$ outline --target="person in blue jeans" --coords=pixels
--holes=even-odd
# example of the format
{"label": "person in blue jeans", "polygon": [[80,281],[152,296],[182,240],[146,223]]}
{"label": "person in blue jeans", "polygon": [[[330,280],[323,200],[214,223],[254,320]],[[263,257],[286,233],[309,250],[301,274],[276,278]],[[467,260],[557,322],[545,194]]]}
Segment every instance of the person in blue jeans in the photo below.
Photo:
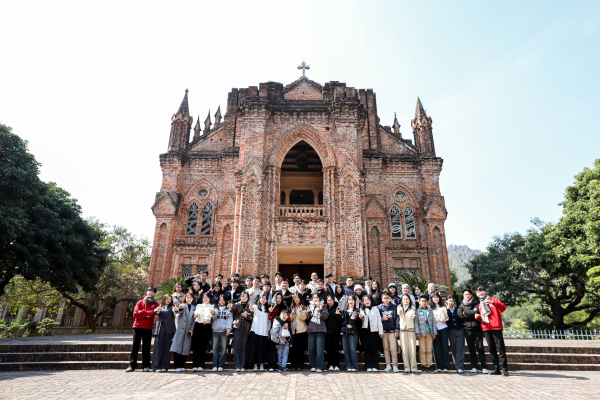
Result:
{"label": "person in blue jeans", "polygon": [[272,329],[271,327],[270,334],[271,340],[276,343],[278,358],[279,371],[283,372],[287,370],[287,366],[289,351],[293,344],[293,338],[289,330],[288,317],[289,319],[288,311],[283,308],[278,316],[274,319]]}
{"label": "person in blue jeans", "polygon": [[307,312],[307,319],[308,323],[307,327],[308,339],[308,355],[311,372],[321,372],[325,369],[324,354],[324,348],[326,328],[326,324],[325,322],[328,316],[328,311],[318,293],[314,293],[309,304]]}
{"label": "person in blue jeans", "polygon": [[357,372],[357,347],[359,334],[362,323],[360,316],[360,311],[356,306],[356,297],[353,295],[347,297],[347,306],[346,310],[337,310],[336,313],[339,313],[342,317],[341,329],[342,335],[342,343],[346,365],[346,370],[349,372]]}
{"label": "person in blue jeans", "polygon": [[212,316],[212,340],[213,362],[213,372],[222,372],[225,365],[227,346],[232,327],[233,317],[227,306],[227,302],[224,295],[218,296],[217,308]]}

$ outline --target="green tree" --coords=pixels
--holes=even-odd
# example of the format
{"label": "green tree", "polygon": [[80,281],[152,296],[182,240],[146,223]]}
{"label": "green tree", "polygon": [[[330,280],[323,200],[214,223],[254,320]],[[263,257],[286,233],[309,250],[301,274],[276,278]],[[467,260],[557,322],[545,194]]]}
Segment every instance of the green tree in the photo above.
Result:
{"label": "green tree", "polygon": [[5,288],[12,278],[19,275],[29,280],[41,279],[57,289],[67,291],[76,291],[79,287],[88,291],[95,285],[106,262],[107,250],[101,246],[101,233],[85,221],[81,216],[81,208],[68,193],[54,184],[40,181],[38,175],[39,165],[27,149],[27,142],[15,135],[9,127],[0,124],[0,296],[4,294]]}
{"label": "green tree", "polygon": [[73,292],[58,289],[63,297],[68,300],[68,305],[79,307],[85,314],[89,330],[95,331],[97,321],[101,316],[114,309],[118,303],[138,300],[144,296],[151,249],[149,240],[143,237],[137,237],[124,228],[119,226],[110,227],[92,219],[91,225],[103,233],[103,246],[109,249],[108,262],[97,283],[92,289]]}

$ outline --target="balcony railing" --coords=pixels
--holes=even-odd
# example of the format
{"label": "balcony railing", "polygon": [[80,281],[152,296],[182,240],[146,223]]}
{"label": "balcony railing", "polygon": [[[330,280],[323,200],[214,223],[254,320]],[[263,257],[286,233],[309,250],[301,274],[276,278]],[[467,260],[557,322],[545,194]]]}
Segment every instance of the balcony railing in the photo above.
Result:
{"label": "balcony railing", "polygon": [[304,219],[317,218],[322,218],[325,214],[324,210],[324,206],[320,205],[278,205],[278,216],[284,218],[300,218]]}
{"label": "balcony railing", "polygon": [[208,237],[186,237],[184,238],[175,240],[175,244],[179,245],[190,246],[210,246],[215,245],[215,241]]}
{"label": "balcony railing", "polygon": [[63,317],[61,326],[73,326],[74,324],[74,317]]}

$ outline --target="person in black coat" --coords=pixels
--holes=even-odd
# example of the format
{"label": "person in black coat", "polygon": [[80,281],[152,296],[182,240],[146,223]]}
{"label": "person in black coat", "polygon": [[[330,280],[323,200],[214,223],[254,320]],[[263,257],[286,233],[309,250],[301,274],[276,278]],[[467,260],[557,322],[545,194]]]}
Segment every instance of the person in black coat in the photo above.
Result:
{"label": "person in black coat", "polygon": [[166,294],[161,301],[161,305],[153,311],[159,316],[157,325],[158,332],[154,341],[152,361],[152,369],[156,372],[165,372],[169,369],[171,356],[170,349],[176,329],[175,324],[175,316],[173,310],[172,297],[170,294]]}
{"label": "person in black coat", "polygon": [[457,310],[458,318],[462,321],[464,334],[469,350],[469,354],[472,368],[471,372],[476,373],[478,369],[478,362],[477,353],[479,356],[479,360],[481,367],[483,373],[488,373],[483,342],[483,332],[480,321],[477,318],[479,311],[479,301],[477,297],[473,295],[472,291],[468,288],[463,290],[463,300]]}
{"label": "person in black coat", "polygon": [[225,290],[224,292],[225,298],[228,303],[230,302],[234,303],[234,304],[239,302],[240,294],[244,291],[242,287],[240,286],[239,281],[240,280],[234,279],[229,287],[229,290]]}
{"label": "person in black coat", "polygon": [[325,336],[325,348],[327,355],[327,360],[329,367],[329,371],[339,371],[339,354],[341,338],[341,329],[342,317],[340,313],[336,313],[338,308],[338,304],[331,295],[328,295],[326,301],[328,314],[328,318],[325,320],[326,324],[327,332]]}
{"label": "person in black coat", "polygon": [[[209,284],[207,282],[208,272],[206,271],[202,271],[202,272],[194,276],[189,276],[191,277],[186,278],[185,282],[190,288],[195,281],[199,282],[202,293],[204,293],[208,292],[211,288]],[[201,300],[200,298],[200,302],[201,304]]]}

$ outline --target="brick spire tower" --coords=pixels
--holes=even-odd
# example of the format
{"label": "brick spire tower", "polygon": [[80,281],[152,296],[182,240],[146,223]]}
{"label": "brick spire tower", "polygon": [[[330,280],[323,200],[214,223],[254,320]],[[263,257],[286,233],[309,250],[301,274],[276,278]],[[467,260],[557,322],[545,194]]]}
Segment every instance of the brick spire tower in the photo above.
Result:
{"label": "brick spire tower", "polygon": [[168,150],[170,152],[185,151],[189,141],[191,126],[193,119],[189,114],[188,95],[188,90],[186,89],[184,98],[177,112],[173,115]]}
{"label": "brick spire tower", "polygon": [[432,119],[428,117],[419,98],[418,97],[416,108],[415,117],[411,122],[415,139],[415,143],[417,146],[421,155],[430,156],[435,156],[435,150],[432,132]]}

